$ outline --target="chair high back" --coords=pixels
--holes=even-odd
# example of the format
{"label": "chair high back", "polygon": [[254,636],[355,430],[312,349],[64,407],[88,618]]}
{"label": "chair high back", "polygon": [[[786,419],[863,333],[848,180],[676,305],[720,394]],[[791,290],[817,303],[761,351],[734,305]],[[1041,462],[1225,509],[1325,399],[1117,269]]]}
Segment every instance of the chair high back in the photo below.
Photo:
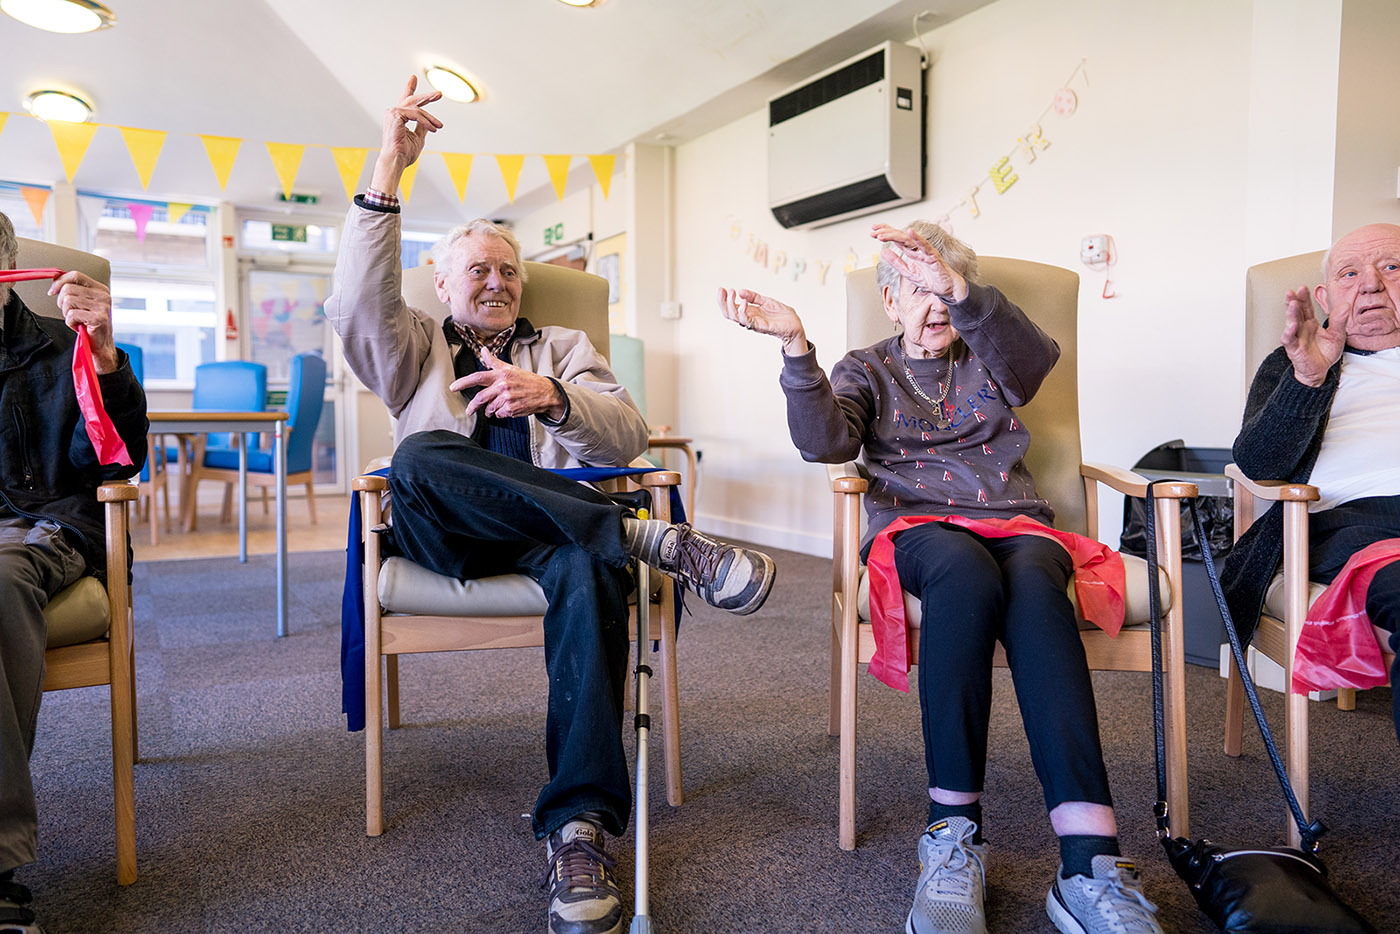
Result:
{"label": "chair high back", "polygon": [[[77,270],[104,284],[111,283],[110,261],[102,257],[72,248],[26,238],[17,238],[18,244],[18,268],[59,268],[66,271]],[[39,315],[49,317],[62,317],[56,298],[47,294],[52,282],[48,280],[37,280],[17,283],[12,286],[30,310]]]}
{"label": "chair high back", "polygon": [[[196,410],[217,411],[264,411],[266,407],[267,370],[265,365],[247,361],[223,361],[203,364],[196,367],[191,408]],[[231,435],[210,433],[206,442],[211,446],[232,446]]]}
{"label": "chair high back", "polygon": [[[979,281],[996,286],[1057,342],[1062,355],[1031,403],[1018,409],[1033,438],[1025,459],[1039,493],[1051,503],[1055,512],[1055,527],[1084,535],[1087,527],[1086,496],[1082,477],[1077,369],[1077,332],[1078,274],[1058,267],[1019,259],[979,256]],[[874,266],[852,272],[847,278],[847,349],[863,348],[892,335],[895,327],[884,312]]]}
{"label": "chair high back", "polygon": [[609,358],[610,365],[619,382],[626,387],[634,402],[644,417],[647,413],[646,378],[645,369],[645,346],[642,340],[626,335],[614,333],[610,335],[611,351]]}
{"label": "chair high back", "polygon": [[[1249,268],[1246,274],[1245,345],[1245,379],[1250,382],[1265,357],[1280,345],[1286,314],[1285,294],[1289,290],[1305,286],[1309,291],[1322,280],[1322,261],[1326,251],[1316,251],[1258,264]],[[1321,308],[1314,305],[1320,318],[1324,313]]]}
{"label": "chair high back", "polygon": [[[523,285],[520,315],[529,319],[534,326],[556,325],[584,331],[596,349],[606,357],[610,351],[606,279],[562,266],[527,261],[523,264],[526,278]],[[409,305],[440,321],[450,311],[438,298],[434,284],[434,265],[403,270],[402,293]]]}
{"label": "chair high back", "polygon": [[289,436],[287,442],[287,473],[298,473],[311,470],[313,443],[323,406],[327,367],[324,358],[315,353],[303,353],[294,356],[291,361],[290,381],[287,402]]}
{"label": "chair high back", "polygon": [[144,383],[144,350],[139,345],[117,342],[116,347],[127,354],[130,366],[138,382]]}

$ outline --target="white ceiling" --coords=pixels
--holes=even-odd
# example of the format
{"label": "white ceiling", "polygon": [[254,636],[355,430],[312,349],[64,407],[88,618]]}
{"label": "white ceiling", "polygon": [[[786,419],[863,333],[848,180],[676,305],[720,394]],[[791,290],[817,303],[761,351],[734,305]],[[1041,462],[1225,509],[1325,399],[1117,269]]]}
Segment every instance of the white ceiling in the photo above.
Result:
{"label": "white ceiling", "polygon": [[[44,33],[0,14],[0,111],[22,113],[24,96],[40,86],[79,90],[95,103],[99,124],[164,130],[169,133],[149,190],[171,200],[230,200],[243,205],[273,205],[280,186],[263,145],[266,141],[377,148],[382,110],[396,99],[408,77],[432,62],[449,65],[475,81],[484,98],[473,106],[441,101],[432,108],[446,126],[429,141],[429,152],[477,152],[463,206],[439,157],[425,157],[408,208],[419,221],[447,223],[465,216],[514,217],[555,197],[540,159],[527,157],[514,204],[509,202],[492,153],[607,153],[636,140],[674,145],[763,106],[768,95],[884,40],[911,41],[915,13],[924,32],[991,0],[607,0],[595,9],[573,9],[553,0],[398,0],[104,0],[118,18],[114,28],[77,37]],[[0,179],[46,184],[64,177],[46,126],[26,116],[11,116],[0,133]],[[103,127],[96,134],[74,184],[139,197],[140,183],[118,131]],[[346,201],[328,150],[312,145],[305,153],[295,188],[320,192],[322,209],[339,214]],[[226,192],[221,194],[197,134],[239,137],[245,140]],[[592,179],[586,159],[573,159],[570,191]]]}

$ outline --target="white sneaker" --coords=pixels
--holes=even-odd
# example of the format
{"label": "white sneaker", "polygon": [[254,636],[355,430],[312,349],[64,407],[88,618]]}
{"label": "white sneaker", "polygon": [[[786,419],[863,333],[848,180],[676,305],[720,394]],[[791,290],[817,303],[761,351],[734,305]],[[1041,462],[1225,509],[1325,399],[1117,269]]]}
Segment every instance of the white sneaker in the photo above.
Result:
{"label": "white sneaker", "polygon": [[1132,860],[1110,855],[1098,855],[1092,859],[1093,878],[1077,875],[1064,879],[1059,871],[1046,899],[1047,913],[1058,929],[1065,934],[1163,934],[1156,918],[1156,907],[1142,893],[1140,875]]}
{"label": "white sneaker", "polygon": [[906,934],[987,934],[984,908],[986,844],[970,843],[977,828],[975,822],[962,817],[952,817],[932,823],[920,838],[918,848],[922,870],[916,885],[913,902],[906,924]]}

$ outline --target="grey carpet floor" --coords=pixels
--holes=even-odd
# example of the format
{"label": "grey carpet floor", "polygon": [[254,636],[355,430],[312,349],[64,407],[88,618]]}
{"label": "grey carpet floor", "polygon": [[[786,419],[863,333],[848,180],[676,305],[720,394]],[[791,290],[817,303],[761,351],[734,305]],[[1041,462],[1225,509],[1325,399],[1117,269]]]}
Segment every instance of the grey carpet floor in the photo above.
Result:
{"label": "grey carpet floor", "polygon": [[[135,596],[141,759],[136,768],[138,882],[126,888],[115,885],[109,791],[108,709],[104,688],[69,691],[45,697],[33,763],[41,816],[41,859],[22,872],[49,932],[543,931],[542,854],[526,818],[546,774],[543,752],[544,670],[539,649],[407,657],[402,664],[405,727],[386,738],[386,831],[379,839],[363,834],[363,737],[346,732],[340,711],[338,614],[343,555],[317,552],[291,557],[291,636],[275,639],[271,559],[158,562],[137,566]],[[738,619],[697,604],[682,624],[680,671],[686,804],[666,805],[657,748],[652,756],[651,915],[657,932],[901,931],[917,869],[916,842],[927,807],[917,699],[861,677],[857,850],[836,847],[837,741],[826,734],[830,562],[778,551],[779,582],[759,616]],[[1400,931],[1400,756],[1390,718],[1390,691],[1364,692],[1354,713],[1313,705],[1313,807],[1333,828],[1322,844],[1337,889],[1384,931]],[[990,856],[988,914],[993,932],[1051,931],[1043,899],[1058,859],[1007,673],[997,672],[986,804]],[[1098,673],[1095,677],[1102,733],[1125,852],[1138,857],[1167,931],[1213,931],[1159,853],[1149,812],[1153,795],[1149,681],[1142,674]],[[1192,829],[1230,843],[1281,843],[1284,811],[1257,734],[1246,733],[1245,756],[1231,760],[1219,752],[1224,683],[1211,669],[1192,667],[1188,674]],[[633,839],[611,842],[630,901]],[[1279,723],[1281,697],[1265,692],[1266,711]]]}

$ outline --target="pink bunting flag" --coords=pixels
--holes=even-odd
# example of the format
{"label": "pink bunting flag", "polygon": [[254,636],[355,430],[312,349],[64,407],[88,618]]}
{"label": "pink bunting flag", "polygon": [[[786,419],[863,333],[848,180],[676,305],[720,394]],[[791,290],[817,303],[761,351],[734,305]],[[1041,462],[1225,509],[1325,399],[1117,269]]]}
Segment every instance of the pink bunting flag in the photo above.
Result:
{"label": "pink bunting flag", "polygon": [[135,224],[135,233],[139,243],[144,243],[147,231],[147,226],[153,214],[155,206],[150,204],[135,202],[128,202],[127,206]]}

